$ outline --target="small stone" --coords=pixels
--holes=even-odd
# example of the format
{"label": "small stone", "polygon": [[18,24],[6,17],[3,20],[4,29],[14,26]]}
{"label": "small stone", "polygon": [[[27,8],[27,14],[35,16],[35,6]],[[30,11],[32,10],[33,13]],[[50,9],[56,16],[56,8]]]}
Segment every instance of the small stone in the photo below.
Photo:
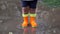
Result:
{"label": "small stone", "polygon": [[6,9],[6,7],[7,6],[3,5],[1,7],[2,10]]}
{"label": "small stone", "polygon": [[4,22],[2,21],[4,20],[0,20],[0,23]]}
{"label": "small stone", "polygon": [[9,34],[13,34],[13,32],[9,32]]}
{"label": "small stone", "polygon": [[53,30],[53,33],[56,33],[56,30]]}

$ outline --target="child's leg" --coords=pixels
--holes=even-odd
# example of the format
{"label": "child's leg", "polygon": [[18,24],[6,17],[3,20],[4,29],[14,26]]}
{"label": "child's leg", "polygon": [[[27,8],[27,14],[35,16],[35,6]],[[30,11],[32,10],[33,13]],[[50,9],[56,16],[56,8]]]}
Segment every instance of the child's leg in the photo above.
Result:
{"label": "child's leg", "polygon": [[28,23],[28,12],[29,10],[27,6],[28,6],[28,2],[24,1],[22,1],[22,15],[24,22],[23,20],[22,27],[27,27]]}
{"label": "child's leg", "polygon": [[30,22],[32,27],[37,27],[37,23],[35,21],[36,13],[35,13],[37,1],[34,1],[30,3]]}

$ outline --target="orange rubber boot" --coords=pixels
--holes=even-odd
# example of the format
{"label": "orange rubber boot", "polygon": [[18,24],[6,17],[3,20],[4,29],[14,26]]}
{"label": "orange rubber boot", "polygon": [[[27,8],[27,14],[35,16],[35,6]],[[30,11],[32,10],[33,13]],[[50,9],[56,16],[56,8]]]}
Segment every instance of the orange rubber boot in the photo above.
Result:
{"label": "orange rubber boot", "polygon": [[28,17],[23,17],[24,22],[22,23],[22,27],[27,27],[28,23]]}
{"label": "orange rubber boot", "polygon": [[30,22],[32,27],[37,27],[37,23],[35,21],[35,17],[30,17]]}

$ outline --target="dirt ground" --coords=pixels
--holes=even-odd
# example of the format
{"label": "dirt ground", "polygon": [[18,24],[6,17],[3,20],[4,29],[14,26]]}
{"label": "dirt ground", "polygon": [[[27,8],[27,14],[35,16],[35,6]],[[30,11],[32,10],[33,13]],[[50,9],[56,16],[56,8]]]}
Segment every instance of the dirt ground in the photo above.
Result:
{"label": "dirt ground", "polygon": [[45,6],[47,5],[40,4],[38,1],[37,8],[37,12],[36,10],[37,16],[36,17],[36,21],[38,24],[38,28],[26,27],[28,28],[21,29],[23,28],[17,29],[16,30],[17,26],[17,25],[21,24],[23,21],[22,15],[20,14],[22,14],[21,11],[21,2],[17,0],[0,0],[0,34],[60,34],[60,7],[54,7],[56,8]]}

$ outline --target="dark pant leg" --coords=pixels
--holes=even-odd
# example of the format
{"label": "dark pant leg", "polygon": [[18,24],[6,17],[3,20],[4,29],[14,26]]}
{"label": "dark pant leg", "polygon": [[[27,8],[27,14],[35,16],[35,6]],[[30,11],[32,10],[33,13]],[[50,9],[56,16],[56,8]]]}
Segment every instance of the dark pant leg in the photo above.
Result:
{"label": "dark pant leg", "polygon": [[36,9],[37,1],[38,0],[30,2],[30,13],[33,13],[34,14]]}
{"label": "dark pant leg", "polygon": [[22,13],[27,14],[28,14],[28,9],[29,11],[28,7],[28,3],[29,5],[28,1],[22,1]]}

